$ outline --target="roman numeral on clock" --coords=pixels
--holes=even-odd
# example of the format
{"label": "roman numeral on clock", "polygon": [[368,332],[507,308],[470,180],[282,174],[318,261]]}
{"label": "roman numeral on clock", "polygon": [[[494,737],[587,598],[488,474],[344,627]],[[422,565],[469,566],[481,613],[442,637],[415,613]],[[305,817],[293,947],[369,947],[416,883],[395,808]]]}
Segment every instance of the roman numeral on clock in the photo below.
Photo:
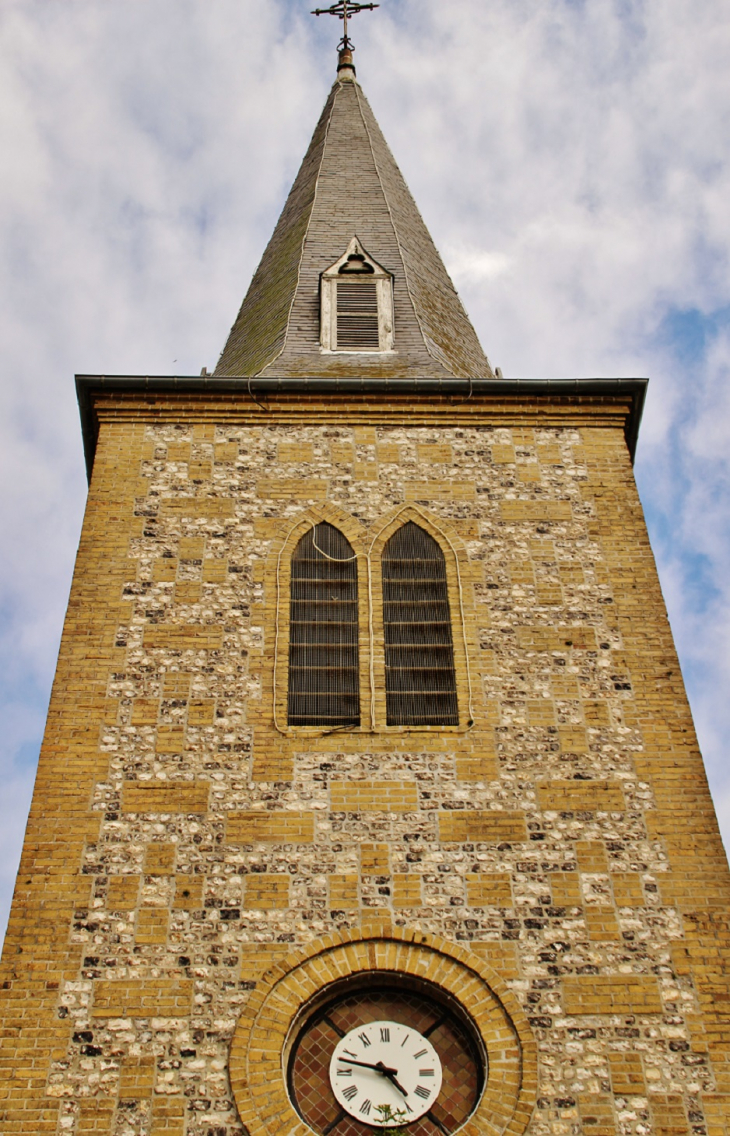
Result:
{"label": "roman numeral on clock", "polygon": [[428,1069],[419,1069],[419,1077],[432,1077],[436,1074],[433,1068]]}
{"label": "roman numeral on clock", "polygon": [[349,1101],[353,1099],[358,1093],[358,1089],[356,1085],[351,1085],[344,1089],[342,1095]]}
{"label": "roman numeral on clock", "polygon": [[423,1057],[428,1051],[427,1049],[423,1049],[414,1054],[414,1058],[418,1059],[419,1058]]}
{"label": "roman numeral on clock", "polygon": [[380,1038],[382,1042],[390,1042],[390,1032],[389,1028],[384,1028],[380,1027]]}
{"label": "roman numeral on clock", "polygon": [[415,1090],[415,1094],[422,1099],[427,1100],[431,1094],[431,1090],[419,1085]]}
{"label": "roman numeral on clock", "polygon": [[363,1102],[360,1108],[360,1113],[365,1115],[369,1115],[371,1110],[371,1101],[368,1099]]}
{"label": "roman numeral on clock", "polygon": [[362,1043],[365,1048],[369,1047],[372,1043],[366,1033],[363,1032],[358,1034],[358,1038]]}
{"label": "roman numeral on clock", "polygon": [[337,1077],[351,1077],[353,1073],[352,1068],[339,1068],[337,1071]]}

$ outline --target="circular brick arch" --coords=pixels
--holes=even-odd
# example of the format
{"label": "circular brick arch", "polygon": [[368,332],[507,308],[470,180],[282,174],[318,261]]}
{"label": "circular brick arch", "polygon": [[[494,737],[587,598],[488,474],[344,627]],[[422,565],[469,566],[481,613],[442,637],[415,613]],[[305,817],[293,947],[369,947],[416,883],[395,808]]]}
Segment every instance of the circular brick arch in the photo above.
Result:
{"label": "circular brick arch", "polygon": [[285,1085],[284,1057],[292,1029],[307,1006],[331,984],[375,972],[392,975],[400,973],[434,984],[459,1002],[472,1019],[489,1056],[489,1077],[479,1105],[461,1130],[464,1136],[522,1136],[534,1109],[537,1081],[537,1049],[530,1027],[515,997],[501,978],[472,953],[435,936],[394,931],[384,935],[353,934],[348,936],[330,936],[288,956],[263,976],[237,1024],[232,1043],[229,1066],[232,1091],[242,1120],[252,1136],[311,1136],[311,1131],[290,1104]]}

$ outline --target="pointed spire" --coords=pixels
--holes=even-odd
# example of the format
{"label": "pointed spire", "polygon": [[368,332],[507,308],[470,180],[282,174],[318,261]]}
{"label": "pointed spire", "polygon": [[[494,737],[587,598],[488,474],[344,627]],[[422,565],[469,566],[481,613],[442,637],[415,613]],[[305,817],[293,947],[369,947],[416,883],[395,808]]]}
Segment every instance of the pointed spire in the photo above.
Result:
{"label": "pointed spire", "polygon": [[[356,78],[349,46],[340,50],[338,77],[332,89],[306,155],[275,230],[251,284],[216,369],[216,375],[284,377],[493,377],[493,372],[454,287]],[[323,347],[330,340],[323,333],[323,274],[345,260],[353,239],[371,264],[392,282],[388,335],[381,334],[381,350],[350,351]]]}

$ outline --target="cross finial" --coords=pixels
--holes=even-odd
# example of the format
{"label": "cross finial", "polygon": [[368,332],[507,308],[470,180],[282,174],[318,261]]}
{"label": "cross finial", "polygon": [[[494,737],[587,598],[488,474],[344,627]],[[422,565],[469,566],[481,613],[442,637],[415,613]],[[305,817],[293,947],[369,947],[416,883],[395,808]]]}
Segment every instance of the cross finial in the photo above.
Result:
{"label": "cross finial", "polygon": [[379,3],[363,3],[356,0],[338,0],[328,8],[313,10],[312,14],[319,16],[323,14],[328,14],[339,17],[344,23],[344,35],[338,46],[340,54],[340,63],[343,64],[345,55],[349,56],[346,65],[352,67],[351,53],[355,48],[348,34],[348,22],[351,17],[364,10],[373,10],[379,7]]}

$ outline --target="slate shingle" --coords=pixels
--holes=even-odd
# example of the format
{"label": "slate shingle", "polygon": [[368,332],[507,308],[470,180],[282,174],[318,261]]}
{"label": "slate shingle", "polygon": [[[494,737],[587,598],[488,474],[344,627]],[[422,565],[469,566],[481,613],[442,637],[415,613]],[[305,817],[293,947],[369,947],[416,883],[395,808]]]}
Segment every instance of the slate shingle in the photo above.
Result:
{"label": "slate shingle", "polygon": [[[419,212],[357,81],[342,77],[333,86],[300,171],[229,336],[215,373],[224,376],[311,377],[493,377],[493,372]],[[353,236],[357,236],[368,253],[394,276],[395,348],[394,354],[321,354],[319,340],[319,276],[344,253]]]}

